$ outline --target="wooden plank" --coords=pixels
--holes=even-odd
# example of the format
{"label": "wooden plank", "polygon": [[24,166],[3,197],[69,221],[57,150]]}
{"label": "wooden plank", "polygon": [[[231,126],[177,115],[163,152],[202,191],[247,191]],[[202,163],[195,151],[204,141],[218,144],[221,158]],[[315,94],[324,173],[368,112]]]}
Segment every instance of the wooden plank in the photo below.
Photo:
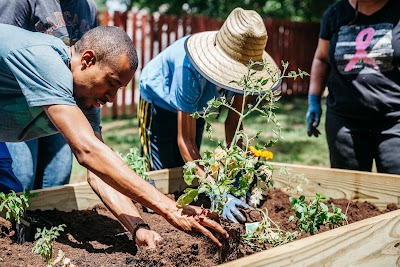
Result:
{"label": "wooden plank", "polygon": [[70,184],[46,189],[34,190],[30,192],[37,192],[40,194],[38,196],[29,200],[30,205],[29,210],[34,210],[38,209],[43,210],[50,210],[55,209],[63,211],[82,210],[86,209],[95,205],[102,203],[90,186],[87,182],[80,182],[82,183]]}
{"label": "wooden plank", "polygon": [[219,266],[224,267],[229,267],[288,266],[400,266],[400,210],[392,212],[361,221],[309,237],[265,251],[254,254]]}
{"label": "wooden plank", "polygon": [[[279,163],[271,163],[276,169],[273,176],[276,187],[280,188],[284,188],[290,185],[287,176],[281,175],[279,173],[280,168],[285,166],[290,169],[292,176],[303,173],[310,183],[302,185],[304,192],[301,193],[308,197],[314,197],[316,192],[320,193],[327,197],[352,199],[360,201],[367,201],[374,204],[381,209],[385,209],[388,203],[393,203],[400,204],[400,175],[396,175],[356,171],[336,169],[308,166]],[[292,194],[295,196],[299,196],[299,194]]]}
{"label": "wooden plank", "polygon": [[[43,210],[49,210],[56,209],[64,211],[79,210],[84,210],[102,202],[101,201],[91,188],[87,182],[83,182],[79,183],[45,189],[35,190],[31,191],[39,193],[38,197],[31,199],[29,209],[34,210],[38,209]],[[187,186],[182,177],[182,168],[173,168],[175,169],[170,169],[148,172],[151,179],[155,180],[156,187],[164,194],[171,193],[184,190]]]}
{"label": "wooden plank", "polygon": [[[400,204],[400,176],[396,175],[372,173],[316,167],[279,163],[271,163],[276,169],[273,176],[275,182],[275,186],[279,188],[285,188],[290,184],[287,176],[279,174],[279,168],[284,167],[289,169],[293,178],[296,175],[304,175],[310,183],[302,185],[304,195],[308,198],[313,198],[316,192],[320,193],[328,197],[337,198],[345,198],[360,201],[367,201],[372,203],[381,209],[385,209],[388,203],[393,203]],[[31,209],[43,208],[52,209],[58,207],[62,209],[82,209],[99,203],[97,197],[86,182],[83,183],[73,184],[47,189],[37,190],[34,192],[41,192],[40,196],[32,200]],[[184,190],[187,186],[182,178],[182,168],[176,168],[164,170],[154,171],[149,173],[150,177],[155,180],[156,186],[162,193],[172,193]],[[292,191],[292,196],[300,196]]]}
{"label": "wooden plank", "polygon": [[154,180],[157,188],[159,190],[164,194],[178,192],[178,191],[182,191],[189,186],[184,182],[182,168],[178,168],[166,169],[162,170],[154,171],[149,172],[149,174],[150,178]]}
{"label": "wooden plank", "polygon": [[[136,79],[134,74],[132,81],[131,82],[131,92],[132,90],[131,96],[130,115],[136,116],[136,106],[135,97]],[[132,40],[133,44],[137,50],[137,12],[133,12],[132,15]]]}
{"label": "wooden plank", "polygon": [[[390,203],[400,204],[400,176],[396,175],[372,173],[316,167],[279,163],[271,163],[276,169],[273,176],[276,187],[281,188],[287,187],[290,184],[287,176],[278,173],[281,167],[285,167],[289,169],[291,173],[291,178],[295,175],[304,175],[310,182],[302,185],[304,195],[308,198],[313,198],[316,192],[320,193],[328,197],[337,198],[344,198],[362,201],[367,201],[375,204],[378,208],[383,209]],[[39,197],[32,200],[32,209],[43,208],[52,209],[60,206],[61,209],[81,209],[97,204],[97,197],[86,182],[82,183],[62,186],[49,189],[35,190],[41,193]],[[156,186],[162,193],[173,193],[177,191],[181,191],[187,187],[182,178],[182,168],[175,168],[165,170],[153,171],[149,173],[150,177],[155,180]],[[298,197],[301,194],[291,194]]]}

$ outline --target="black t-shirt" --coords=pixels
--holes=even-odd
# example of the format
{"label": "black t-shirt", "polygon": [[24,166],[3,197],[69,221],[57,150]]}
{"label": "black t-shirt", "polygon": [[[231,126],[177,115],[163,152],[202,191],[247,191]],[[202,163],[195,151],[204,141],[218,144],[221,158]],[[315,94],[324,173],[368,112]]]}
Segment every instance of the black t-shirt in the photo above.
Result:
{"label": "black t-shirt", "polygon": [[331,70],[327,84],[329,91],[327,102],[328,109],[335,114],[349,118],[372,119],[393,118],[400,119],[400,6],[400,0],[391,0],[380,10],[369,16],[359,13],[356,18],[354,9],[347,0],[343,0],[331,6],[324,14],[321,25],[320,38],[330,41],[329,58]]}

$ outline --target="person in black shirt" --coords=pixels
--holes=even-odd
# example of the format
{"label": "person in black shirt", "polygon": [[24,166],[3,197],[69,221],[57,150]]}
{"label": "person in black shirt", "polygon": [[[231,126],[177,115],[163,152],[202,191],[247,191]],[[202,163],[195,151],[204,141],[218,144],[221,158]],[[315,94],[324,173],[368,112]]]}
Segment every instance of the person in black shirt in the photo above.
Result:
{"label": "person in black shirt", "polygon": [[400,161],[397,153],[400,146],[400,67],[399,63],[400,55],[400,1],[392,0],[341,0],[330,7],[324,14],[321,25],[320,37],[313,61],[311,72],[311,79],[309,91],[309,107],[307,113],[308,135],[319,137],[318,127],[321,115],[321,96],[326,85],[329,91],[327,99],[326,130],[330,156],[331,167],[365,171],[371,171],[374,159],[378,172],[400,174]]}

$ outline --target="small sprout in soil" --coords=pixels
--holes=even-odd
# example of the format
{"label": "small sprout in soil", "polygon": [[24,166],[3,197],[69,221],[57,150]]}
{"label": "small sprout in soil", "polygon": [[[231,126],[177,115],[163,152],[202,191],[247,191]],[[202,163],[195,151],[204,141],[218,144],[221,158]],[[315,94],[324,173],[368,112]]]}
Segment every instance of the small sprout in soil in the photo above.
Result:
{"label": "small sprout in soil", "polygon": [[[35,237],[36,242],[32,250],[36,254],[42,257],[43,261],[47,264],[48,267],[52,267],[53,266],[64,258],[64,254],[59,252],[57,259],[54,261],[52,261],[53,255],[53,244],[54,242],[60,234],[60,232],[63,232],[66,225],[62,223],[61,225],[52,227],[48,230],[44,227],[42,230],[38,228]],[[60,259],[60,255],[62,255],[61,257]]]}
{"label": "small sprout in soil", "polygon": [[0,213],[5,209],[5,217],[7,220],[14,221],[19,224],[21,219],[21,218],[25,218],[27,208],[30,206],[28,202],[30,198],[36,197],[39,194],[37,193],[30,194],[29,190],[25,190],[22,194],[18,195],[13,191],[7,194],[0,192]]}
{"label": "small sprout in soil", "polygon": [[[274,247],[288,243],[300,236],[300,235],[297,231],[293,232],[284,231],[269,217],[267,209],[263,210],[261,209],[257,209],[263,216],[262,221],[256,223],[248,224],[246,222],[246,234],[242,236],[243,242],[250,246],[253,249],[258,251],[262,249],[264,244],[269,243]],[[249,231],[249,225],[255,225],[255,229]]]}
{"label": "small sprout in soil", "polygon": [[305,196],[300,196],[298,199],[294,197],[290,197],[290,203],[292,207],[295,211],[295,216],[290,216],[289,221],[290,222],[296,219],[296,225],[301,231],[308,232],[312,235],[321,228],[321,226],[328,224],[329,228],[332,229],[336,226],[342,226],[345,220],[347,223],[347,216],[343,214],[341,209],[337,207],[332,203],[330,212],[328,206],[323,202],[326,202],[326,197],[319,195],[321,194],[316,193],[316,198],[308,204],[305,201]]}
{"label": "small sprout in soil", "polygon": [[140,151],[135,147],[134,148],[130,148],[129,152],[124,156],[122,154],[118,153],[118,154],[123,160],[135,173],[146,181],[149,181],[149,177],[148,175],[149,169],[149,165],[148,160],[140,155]]}
{"label": "small sprout in soil", "polygon": [[288,181],[288,185],[284,188],[281,190],[289,194],[298,193],[302,193],[303,191],[303,187],[302,189],[303,184],[307,184],[310,182],[304,174],[292,174],[291,169],[285,166],[279,170],[279,174],[278,175],[282,177],[286,177]]}
{"label": "small sprout in soil", "polygon": [[62,262],[62,267],[75,267],[75,266],[71,261],[69,258],[65,257],[65,256],[64,252],[60,249],[58,252],[57,258],[54,260],[53,265],[54,266],[55,266],[59,263]]}

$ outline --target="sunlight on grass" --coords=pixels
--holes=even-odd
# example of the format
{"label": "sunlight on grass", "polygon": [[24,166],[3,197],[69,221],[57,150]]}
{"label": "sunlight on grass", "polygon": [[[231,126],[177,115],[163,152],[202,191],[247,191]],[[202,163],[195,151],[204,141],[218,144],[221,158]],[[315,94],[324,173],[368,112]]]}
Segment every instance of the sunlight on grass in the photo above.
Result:
{"label": "sunlight on grass", "polygon": [[[282,126],[282,132],[283,140],[280,140],[275,146],[269,149],[274,153],[274,157],[273,161],[278,162],[316,166],[322,166],[329,167],[329,160],[328,147],[326,141],[324,125],[325,125],[325,117],[322,116],[319,128],[321,132],[321,136],[317,138],[308,136],[306,132],[307,127],[305,117],[307,109],[307,97],[284,97],[277,103],[278,109],[275,110],[278,120]],[[245,119],[244,126],[247,131],[254,130],[264,130],[258,141],[260,143],[267,142],[268,138],[273,137],[271,128],[273,123],[267,124],[266,119],[261,117],[256,114],[252,114]],[[213,121],[213,136],[224,136],[223,123],[226,117],[226,112],[223,112],[219,118]],[[210,141],[206,135],[203,136],[202,151],[215,147],[217,140]],[[323,109],[323,114],[325,114],[325,107],[322,103]]]}

